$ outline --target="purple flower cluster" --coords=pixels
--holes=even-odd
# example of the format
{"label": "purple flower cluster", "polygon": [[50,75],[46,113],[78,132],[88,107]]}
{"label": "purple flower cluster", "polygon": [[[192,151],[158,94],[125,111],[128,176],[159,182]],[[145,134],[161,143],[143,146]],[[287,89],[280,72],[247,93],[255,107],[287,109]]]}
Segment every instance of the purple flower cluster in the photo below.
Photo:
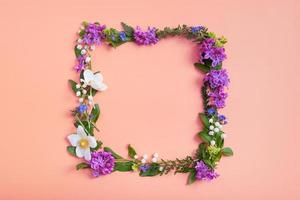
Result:
{"label": "purple flower cluster", "polygon": [[225,99],[226,99],[228,95],[227,94],[224,90],[224,88],[228,86],[230,81],[226,70],[224,69],[220,70],[212,70],[205,76],[204,81],[206,83],[208,83],[209,89],[208,95],[211,99],[211,103],[212,105],[218,107],[216,108],[221,108],[225,107]]}
{"label": "purple flower cluster", "polygon": [[198,161],[195,167],[196,171],[196,178],[199,180],[211,180],[217,178],[219,175],[212,169],[211,169],[201,160],[202,161]]}
{"label": "purple flower cluster", "polygon": [[215,44],[215,40],[212,38],[208,38],[206,39],[200,43],[199,48],[200,46],[200,62],[203,63],[205,62],[203,61],[208,59],[212,61],[212,67],[214,67],[222,63],[222,61],[226,59],[225,49],[222,47],[216,47]]}
{"label": "purple flower cluster", "polygon": [[94,45],[94,44],[98,45],[102,42],[100,41],[105,38],[105,33],[104,35],[103,31],[106,27],[105,25],[101,25],[97,23],[89,23],[85,28],[85,32],[83,36],[83,42],[88,45]]}
{"label": "purple flower cluster", "polygon": [[156,35],[156,28],[152,28],[148,27],[148,31],[143,32],[139,26],[137,26],[137,27],[134,31],[134,38],[135,42],[139,45],[147,45],[156,44],[159,40]]}
{"label": "purple flower cluster", "polygon": [[115,163],[115,160],[111,153],[103,151],[99,151],[101,152],[92,152],[91,155],[91,159],[89,162],[90,165],[92,169],[92,173],[94,177],[99,177],[97,176],[109,174],[113,171]]}
{"label": "purple flower cluster", "polygon": [[75,66],[75,70],[78,72],[82,71],[85,67],[86,63],[85,61],[86,57],[85,55],[80,55],[82,56],[77,57],[77,65]]}
{"label": "purple flower cluster", "polygon": [[191,31],[193,34],[197,33],[204,28],[204,27],[200,25],[201,26],[197,26],[191,27]]}
{"label": "purple flower cluster", "polygon": [[78,113],[82,114],[88,109],[87,105],[83,104],[81,104],[81,105],[77,107],[77,112],[80,112]]}

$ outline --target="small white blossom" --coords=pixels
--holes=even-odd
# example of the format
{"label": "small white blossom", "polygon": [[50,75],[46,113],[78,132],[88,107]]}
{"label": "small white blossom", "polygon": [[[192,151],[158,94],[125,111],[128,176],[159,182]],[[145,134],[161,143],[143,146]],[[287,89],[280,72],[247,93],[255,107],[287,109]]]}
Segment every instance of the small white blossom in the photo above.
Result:
{"label": "small white blossom", "polygon": [[156,163],[158,159],[155,157],[153,159],[152,157],[152,162],[155,163]]}
{"label": "small white blossom", "polygon": [[82,103],[84,99],[83,98],[79,98],[79,102]]}
{"label": "small white blossom", "polygon": [[91,96],[88,96],[88,100],[91,101],[93,101],[93,96],[89,95]]}
{"label": "small white blossom", "polygon": [[215,129],[213,128],[215,127],[211,125],[209,128],[211,130]]}
{"label": "small white blossom", "polygon": [[88,64],[91,60],[91,57],[88,56],[88,58],[87,56],[85,60]]}
{"label": "small white blossom", "polygon": [[146,163],[146,159],[142,159],[141,161],[144,165]]}
{"label": "small white blossom", "polygon": [[88,52],[84,49],[81,50],[81,55],[83,55],[87,53]]}
{"label": "small white blossom", "polygon": [[146,155],[145,153],[142,157],[144,157],[142,158],[146,160],[148,157],[147,153]]}
{"label": "small white blossom", "polygon": [[154,158],[158,158],[159,157],[158,153],[154,153],[153,156]]}
{"label": "small white blossom", "polygon": [[80,90],[79,92],[78,90],[76,93],[76,96],[80,96],[81,94]]}
{"label": "small white blossom", "polygon": [[215,122],[215,126],[219,127],[220,125],[220,123],[219,122]]}
{"label": "small white blossom", "polygon": [[81,85],[80,84],[76,84],[75,88],[76,86],[76,89],[79,89]]}
{"label": "small white blossom", "polygon": [[213,136],[214,135],[214,131],[209,131],[209,135]]}
{"label": "small white blossom", "polygon": [[82,49],[82,45],[77,45],[77,47],[76,48],[80,50]]}
{"label": "small white blossom", "polygon": [[79,44],[83,42],[83,41],[80,37],[77,41]]}
{"label": "small white blossom", "polygon": [[82,92],[83,94],[87,94],[87,90],[83,89]]}
{"label": "small white blossom", "polygon": [[215,133],[219,132],[219,128],[214,128],[214,132],[217,132]]}
{"label": "small white blossom", "polygon": [[213,146],[217,143],[213,140],[211,140],[210,144]]}
{"label": "small white blossom", "polygon": [[136,155],[138,154],[134,155],[134,159],[138,159],[138,155]]}
{"label": "small white blossom", "polygon": [[213,123],[213,119],[211,119],[213,118],[209,119],[209,123]]}
{"label": "small white blossom", "polygon": [[159,171],[163,171],[164,168],[161,166],[159,167]]}

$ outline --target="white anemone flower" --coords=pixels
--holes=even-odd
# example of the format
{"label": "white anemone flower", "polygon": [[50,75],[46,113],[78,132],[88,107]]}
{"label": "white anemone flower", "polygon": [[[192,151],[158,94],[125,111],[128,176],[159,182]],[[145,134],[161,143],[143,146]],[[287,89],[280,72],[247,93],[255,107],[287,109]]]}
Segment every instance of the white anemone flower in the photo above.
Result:
{"label": "white anemone flower", "polygon": [[88,136],[84,130],[84,128],[83,127],[79,125],[77,129],[77,133],[76,134],[72,134],[67,137],[72,146],[76,147],[76,156],[80,158],[84,158],[89,161],[91,158],[91,153],[90,148],[94,148],[97,146],[97,142],[95,138],[91,136]]}
{"label": "white anemone flower", "polygon": [[84,80],[83,79],[84,83],[85,84],[90,86],[94,89],[103,92],[101,91],[105,91],[107,89],[107,85],[103,83],[103,78],[102,74],[98,73],[94,74],[92,71],[87,69],[88,70],[85,70],[83,74]]}

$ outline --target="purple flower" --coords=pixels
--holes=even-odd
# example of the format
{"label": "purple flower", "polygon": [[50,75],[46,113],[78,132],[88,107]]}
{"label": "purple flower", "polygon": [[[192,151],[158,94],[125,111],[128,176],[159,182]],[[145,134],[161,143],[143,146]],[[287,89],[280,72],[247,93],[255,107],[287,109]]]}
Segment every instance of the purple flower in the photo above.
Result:
{"label": "purple flower", "polygon": [[105,25],[101,25],[97,23],[89,23],[85,28],[85,32],[83,36],[83,42],[88,45],[94,45],[94,44],[98,45],[102,42],[100,41],[105,38],[105,33],[104,35],[103,31],[106,27]]}
{"label": "purple flower", "polygon": [[225,92],[224,92],[223,88],[219,88],[221,89],[216,89],[208,93],[208,94],[211,99],[211,105],[216,106],[218,108],[224,108],[225,106],[225,99],[227,98],[228,94]]}
{"label": "purple flower", "polygon": [[191,32],[195,34],[196,33],[200,31],[200,30],[204,28],[203,26],[193,26],[195,27],[191,27]]}
{"label": "purple flower", "polygon": [[85,62],[86,57],[84,56],[81,56],[77,57],[77,65],[75,66],[75,70],[78,72],[82,71],[85,67],[86,63]]}
{"label": "purple flower", "polygon": [[219,175],[212,169],[211,169],[201,160],[202,161],[198,161],[195,167],[196,171],[196,178],[199,180],[211,180],[217,178]]}
{"label": "purple flower", "polygon": [[228,86],[228,85],[230,81],[226,70],[224,69],[220,70],[212,70],[207,74],[206,75],[204,79],[205,82],[208,82],[211,89],[214,89],[226,86]]}
{"label": "purple flower", "polygon": [[217,111],[213,108],[208,108],[207,110],[207,114],[210,115],[214,115],[216,112]]}
{"label": "purple flower", "polygon": [[149,165],[143,165],[138,168],[143,172],[145,172],[151,167]]}
{"label": "purple flower", "polygon": [[121,41],[126,41],[126,33],[122,31],[122,32],[119,33],[119,38],[120,36]]}
{"label": "purple flower", "polygon": [[158,39],[156,35],[156,28],[152,28],[148,27],[148,31],[143,32],[139,26],[137,26],[137,27],[134,31],[134,38],[135,42],[139,45],[147,45],[156,44],[158,41]]}
{"label": "purple flower", "polygon": [[219,115],[218,118],[221,124],[227,124],[227,120],[226,116],[222,115]]}
{"label": "purple flower", "polygon": [[77,111],[81,114],[82,114],[88,109],[87,105],[83,104],[81,104],[81,105],[77,107]]}
{"label": "purple flower", "polygon": [[115,163],[115,159],[110,152],[100,151],[98,152],[92,152],[91,155],[91,160],[89,161],[90,167],[91,167],[93,176],[96,177],[103,175],[109,174],[113,171]]}
{"label": "purple flower", "polygon": [[215,44],[215,40],[212,38],[208,38],[206,39],[200,43],[199,48],[200,46],[200,62],[203,63],[205,62],[203,61],[208,59],[212,61],[212,67],[214,67],[222,63],[222,61],[226,59],[225,49],[222,47],[216,47]]}

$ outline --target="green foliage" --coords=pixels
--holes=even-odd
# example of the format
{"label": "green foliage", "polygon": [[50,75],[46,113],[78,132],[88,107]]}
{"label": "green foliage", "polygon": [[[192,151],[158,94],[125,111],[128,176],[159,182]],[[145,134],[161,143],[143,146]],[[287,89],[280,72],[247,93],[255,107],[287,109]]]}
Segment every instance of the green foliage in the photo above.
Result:
{"label": "green foliage", "polygon": [[146,171],[145,172],[141,171],[140,171],[139,175],[142,177],[153,176],[159,175],[160,173],[159,169],[159,165],[156,163],[152,163],[154,164],[151,164],[149,169]]}
{"label": "green foliage", "polygon": [[81,50],[77,49],[77,46],[74,47],[75,56],[78,58],[80,55],[81,57]]}
{"label": "green foliage", "polygon": [[204,131],[200,131],[198,134],[198,135],[201,139],[203,141],[207,143],[208,143],[212,140],[212,136],[209,135],[207,130],[202,130]]}
{"label": "green foliage", "polygon": [[110,152],[115,159],[123,159],[123,157],[122,157],[116,153],[110,148],[108,147],[104,147],[103,150],[107,152]]}
{"label": "green foliage", "polygon": [[74,127],[78,127],[78,125],[83,126],[83,127],[85,131],[88,135],[94,136],[94,127],[89,121],[85,121],[85,120],[80,122],[77,120],[74,125],[76,126]]}
{"label": "green foliage", "polygon": [[227,147],[226,147],[222,149],[222,154],[226,156],[232,156],[233,154],[233,152],[231,148]]}
{"label": "green foliage", "polygon": [[201,120],[205,128],[209,128],[209,120],[205,114],[206,113],[199,113],[199,117]]}
{"label": "green foliage", "polygon": [[128,25],[123,22],[121,22],[121,24],[125,33],[127,37],[132,38],[133,38],[134,28]]}
{"label": "green foliage", "polygon": [[84,162],[77,164],[76,167],[77,170],[83,169],[90,168],[90,165],[87,163]]}
{"label": "green foliage", "polygon": [[195,182],[196,180],[196,170],[194,170],[190,172],[188,177],[187,184],[189,184],[189,185]]}
{"label": "green foliage", "polygon": [[124,172],[128,171],[132,171],[133,162],[129,161],[125,161],[127,162],[115,162],[114,170],[117,171]]}
{"label": "green foliage", "polygon": [[77,92],[77,88],[76,87],[77,83],[74,81],[72,80],[70,80],[68,81],[70,85],[73,92],[76,93]]}
{"label": "green foliage", "polygon": [[91,113],[93,117],[92,117],[91,121],[95,123],[98,119],[100,114],[100,109],[98,104],[95,104],[92,109]]}
{"label": "green foliage", "polygon": [[72,156],[76,156],[76,147],[71,146],[67,146],[67,150]]}
{"label": "green foliage", "polygon": [[128,147],[128,153],[129,157],[133,159],[136,154],[137,154],[134,148],[129,144]]}
{"label": "green foliage", "polygon": [[198,69],[205,73],[208,73],[210,71],[210,67],[200,63],[194,63],[194,66]]}
{"label": "green foliage", "polygon": [[120,32],[118,30],[111,28],[109,29],[105,29],[104,32],[106,36],[106,40],[108,43],[110,45],[115,48],[116,47],[124,43],[126,41],[122,41],[119,36]]}

